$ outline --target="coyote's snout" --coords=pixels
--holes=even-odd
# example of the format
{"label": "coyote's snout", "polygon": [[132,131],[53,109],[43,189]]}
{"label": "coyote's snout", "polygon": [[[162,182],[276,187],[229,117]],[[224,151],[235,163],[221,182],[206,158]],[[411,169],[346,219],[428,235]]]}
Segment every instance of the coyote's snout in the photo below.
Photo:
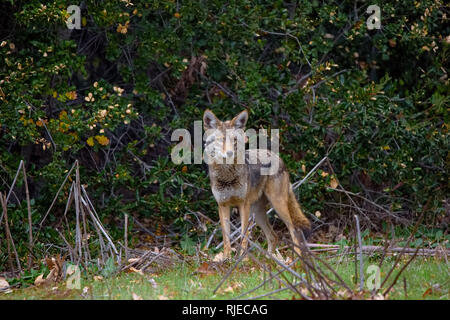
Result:
{"label": "coyote's snout", "polygon": [[[294,195],[287,170],[284,164],[277,154],[265,149],[255,149],[245,150],[244,134],[245,126],[248,119],[248,112],[244,110],[231,120],[222,122],[209,110],[205,110],[203,118],[204,127],[207,132],[205,145],[212,191],[218,204],[223,236],[225,257],[229,257],[231,252],[230,237],[230,228],[229,224],[231,207],[237,207],[241,218],[242,252],[247,248],[248,240],[248,226],[250,214],[254,214],[256,223],[263,231],[267,239],[269,252],[273,252],[277,237],[270,224],[266,212],[266,207],[269,203],[275,210],[288,228],[293,241],[296,246],[296,251],[300,253],[299,244],[295,230],[298,228],[304,230],[309,230],[310,223],[303,213]],[[269,174],[262,174],[263,169],[275,169]]]}

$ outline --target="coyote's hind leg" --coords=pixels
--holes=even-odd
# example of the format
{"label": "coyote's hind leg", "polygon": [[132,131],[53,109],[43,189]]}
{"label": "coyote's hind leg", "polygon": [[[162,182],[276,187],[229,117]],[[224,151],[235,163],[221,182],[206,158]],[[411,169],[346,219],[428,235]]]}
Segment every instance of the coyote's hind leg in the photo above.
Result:
{"label": "coyote's hind leg", "polygon": [[269,253],[273,253],[277,242],[277,237],[272,227],[269,222],[268,217],[266,213],[266,206],[268,202],[267,198],[263,194],[262,197],[251,205],[251,213],[254,214],[256,223],[263,231],[267,240]]}

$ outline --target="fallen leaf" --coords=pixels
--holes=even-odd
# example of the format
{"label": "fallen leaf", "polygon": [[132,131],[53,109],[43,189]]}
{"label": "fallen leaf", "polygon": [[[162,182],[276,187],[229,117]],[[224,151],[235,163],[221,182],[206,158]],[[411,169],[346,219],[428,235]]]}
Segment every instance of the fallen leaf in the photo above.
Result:
{"label": "fallen leaf", "polygon": [[427,296],[432,294],[432,288],[428,288],[423,294],[422,297],[425,298]]}
{"label": "fallen leaf", "polygon": [[160,300],[169,300],[169,298],[168,297],[163,295],[159,295],[158,298]]}
{"label": "fallen leaf", "polygon": [[47,280],[43,279],[44,274],[39,274],[41,275],[37,276],[34,282],[35,287],[36,286],[39,286],[45,283],[46,281]]}
{"label": "fallen leaf", "polygon": [[243,287],[244,287],[243,283],[239,282],[235,282],[231,284],[231,285],[224,289],[220,289],[216,292],[219,294],[230,293],[234,293],[234,291]]}
{"label": "fallen leaf", "polygon": [[224,255],[224,254],[225,253],[221,252],[219,253],[213,258],[213,262],[221,262],[225,260]]}
{"label": "fallen leaf", "polygon": [[143,300],[142,297],[141,297],[133,292],[132,295],[133,300]]}
{"label": "fallen leaf", "polygon": [[94,281],[99,281],[103,280],[103,277],[99,275],[97,275],[93,277]]}
{"label": "fallen leaf", "polygon": [[128,268],[128,273],[137,273],[141,275],[144,275],[143,271],[139,269],[133,268],[135,267],[132,267]]}
{"label": "fallen leaf", "polygon": [[5,278],[1,277],[0,278],[0,290],[4,290],[9,287],[9,283],[7,282]]}
{"label": "fallen leaf", "polygon": [[128,261],[129,263],[133,263],[139,260],[139,258],[129,258]]}
{"label": "fallen leaf", "polygon": [[207,262],[203,262],[197,270],[197,272],[201,274],[202,278],[203,277],[207,275],[215,274],[216,272],[215,270],[211,269],[209,264]]}

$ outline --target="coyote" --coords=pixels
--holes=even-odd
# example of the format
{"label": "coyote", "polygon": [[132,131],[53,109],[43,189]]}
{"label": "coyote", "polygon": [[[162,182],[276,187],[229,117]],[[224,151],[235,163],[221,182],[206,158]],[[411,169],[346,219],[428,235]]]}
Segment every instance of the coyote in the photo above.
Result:
{"label": "coyote", "polygon": [[[295,232],[297,228],[309,232],[310,228],[310,223],[303,213],[294,195],[287,170],[281,159],[274,153],[268,150],[260,149],[245,150],[245,160],[241,162],[237,161],[238,146],[233,136],[237,131],[244,132],[249,113],[245,110],[241,112],[231,120],[222,122],[209,110],[205,110],[203,117],[203,122],[206,133],[206,141],[205,145],[206,151],[211,150],[208,161],[208,166],[212,192],[217,202],[223,236],[224,250],[224,257],[229,259],[231,252],[230,235],[230,207],[237,207],[241,218],[241,233],[242,237],[241,254],[245,251],[248,245],[248,228],[250,213],[254,214],[256,224],[263,230],[268,242],[268,251],[272,254],[277,241],[277,237],[272,227],[269,223],[265,208],[270,203],[289,230],[296,252],[300,253],[298,237]],[[261,175],[261,169],[274,164],[278,165],[275,172],[270,175]],[[268,164],[260,161],[261,156],[267,156],[272,160]],[[257,161],[249,161],[252,156],[256,156]]]}

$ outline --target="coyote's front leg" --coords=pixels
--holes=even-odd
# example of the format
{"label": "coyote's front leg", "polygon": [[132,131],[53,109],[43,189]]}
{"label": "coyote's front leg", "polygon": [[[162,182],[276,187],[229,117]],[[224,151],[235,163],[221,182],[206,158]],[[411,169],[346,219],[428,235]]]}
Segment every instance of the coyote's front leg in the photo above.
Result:
{"label": "coyote's front leg", "polygon": [[248,245],[249,229],[250,206],[250,205],[247,202],[243,204],[238,207],[241,220],[241,246],[240,255],[244,254],[246,250]]}
{"label": "coyote's front leg", "polygon": [[219,203],[219,214],[222,230],[223,237],[224,253],[224,258],[229,258],[231,257],[231,253],[230,232],[230,207],[228,206],[220,205]]}

